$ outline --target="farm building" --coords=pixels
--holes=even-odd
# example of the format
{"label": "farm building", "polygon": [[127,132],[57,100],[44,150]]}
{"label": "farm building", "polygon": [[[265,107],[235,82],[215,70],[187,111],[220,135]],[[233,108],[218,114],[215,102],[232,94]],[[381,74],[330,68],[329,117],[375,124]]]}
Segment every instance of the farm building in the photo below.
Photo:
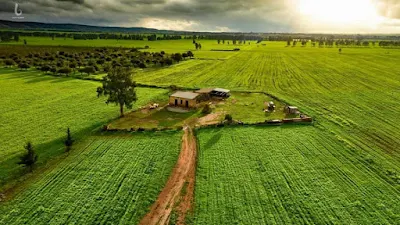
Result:
{"label": "farm building", "polygon": [[286,106],[285,109],[285,113],[291,114],[295,114],[298,113],[298,108],[294,106]]}
{"label": "farm building", "polygon": [[200,101],[198,99],[200,95],[197,93],[192,92],[188,92],[178,91],[171,95],[169,99],[169,105],[172,106],[182,107],[189,108],[194,108],[198,105],[196,104]]}
{"label": "farm building", "polygon": [[197,93],[200,95],[199,99],[200,97],[201,101],[205,101],[210,99],[211,97],[211,92],[215,89],[213,88],[203,88],[194,92]]}
{"label": "farm building", "polygon": [[201,99],[203,100],[207,100],[211,98],[212,97],[219,97],[226,98],[230,97],[230,90],[219,88],[205,88],[201,89],[194,92],[197,93],[201,95]]}
{"label": "farm building", "polygon": [[220,88],[216,88],[212,90],[210,94],[213,97],[219,97],[226,98],[230,97],[230,90]]}

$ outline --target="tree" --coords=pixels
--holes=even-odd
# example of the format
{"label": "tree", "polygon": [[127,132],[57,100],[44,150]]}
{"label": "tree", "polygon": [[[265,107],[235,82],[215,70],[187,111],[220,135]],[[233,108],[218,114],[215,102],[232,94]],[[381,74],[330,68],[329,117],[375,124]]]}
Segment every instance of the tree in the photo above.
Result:
{"label": "tree", "polygon": [[24,45],[27,45],[27,42],[25,38],[24,41]]}
{"label": "tree", "polygon": [[218,39],[217,41],[219,45],[221,42],[222,41]]}
{"label": "tree", "polygon": [[287,46],[291,46],[291,42],[288,38],[287,42]]}
{"label": "tree", "polygon": [[17,163],[19,164],[29,168],[31,172],[33,169],[33,167],[36,162],[38,157],[35,152],[33,148],[33,147],[32,143],[28,141],[24,148],[27,152],[23,155],[20,157],[20,161]]}
{"label": "tree", "polygon": [[225,116],[225,120],[229,122],[230,124],[233,120],[233,119],[231,115],[230,114],[226,114]]}
{"label": "tree", "polygon": [[120,107],[120,116],[123,117],[124,115],[124,106],[129,109],[132,109],[133,104],[137,99],[135,88],[137,83],[133,81],[130,69],[121,67],[116,67],[109,72],[108,75],[104,77],[102,82],[103,86],[97,88],[98,98],[102,95],[109,96],[105,104],[114,103]]}
{"label": "tree", "polygon": [[22,63],[17,66],[21,69],[24,69],[26,70],[31,67],[26,63]]}
{"label": "tree", "polygon": [[182,55],[180,53],[176,53],[172,55],[172,57],[175,61],[179,63],[182,59]]}
{"label": "tree", "polygon": [[70,132],[70,128],[67,128],[67,137],[64,143],[66,147],[66,150],[64,151],[68,152],[70,151],[74,141],[73,140]]}
{"label": "tree", "polygon": [[194,56],[194,54],[190,51],[188,51],[187,54],[188,57],[193,58]]}
{"label": "tree", "polygon": [[203,107],[202,112],[204,114],[209,114],[213,111],[212,110],[209,104],[207,104]]}
{"label": "tree", "polygon": [[14,61],[11,59],[6,59],[4,62],[7,67],[12,66],[14,65]]}

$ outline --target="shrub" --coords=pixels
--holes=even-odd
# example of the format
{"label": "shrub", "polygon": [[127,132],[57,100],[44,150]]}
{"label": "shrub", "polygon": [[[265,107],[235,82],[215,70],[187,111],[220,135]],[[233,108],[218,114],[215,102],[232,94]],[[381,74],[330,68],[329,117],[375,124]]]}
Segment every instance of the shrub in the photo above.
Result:
{"label": "shrub", "polygon": [[203,107],[202,112],[204,114],[209,114],[213,111],[212,110],[209,104],[207,104]]}
{"label": "shrub", "polygon": [[139,132],[144,132],[145,130],[145,129],[140,127],[136,130]]}
{"label": "shrub", "polygon": [[226,114],[225,116],[225,120],[229,122],[232,122],[233,120],[232,116],[230,114]]}

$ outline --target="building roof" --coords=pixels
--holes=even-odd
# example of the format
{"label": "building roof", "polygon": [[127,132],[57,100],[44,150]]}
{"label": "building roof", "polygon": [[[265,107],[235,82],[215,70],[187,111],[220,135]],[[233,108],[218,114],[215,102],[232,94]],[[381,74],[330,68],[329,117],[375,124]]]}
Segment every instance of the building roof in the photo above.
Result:
{"label": "building roof", "polygon": [[287,108],[292,109],[297,109],[299,107],[291,106],[287,106]]}
{"label": "building roof", "polygon": [[175,92],[175,93],[171,95],[171,97],[175,97],[187,99],[194,99],[198,97],[199,95],[198,93],[190,92],[186,92],[179,91]]}
{"label": "building roof", "polygon": [[216,89],[213,89],[213,91],[220,92],[228,93],[231,91],[227,89],[218,88],[214,88]]}
{"label": "building roof", "polygon": [[212,92],[214,89],[212,88],[203,88],[194,92],[204,94]]}

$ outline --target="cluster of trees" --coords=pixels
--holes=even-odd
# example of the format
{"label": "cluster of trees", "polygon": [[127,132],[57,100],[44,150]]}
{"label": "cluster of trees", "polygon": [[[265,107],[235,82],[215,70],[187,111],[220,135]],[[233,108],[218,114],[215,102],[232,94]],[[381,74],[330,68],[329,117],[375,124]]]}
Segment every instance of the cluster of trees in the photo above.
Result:
{"label": "cluster of trees", "polygon": [[[240,44],[238,45],[246,44],[246,40],[238,40],[235,39],[231,40],[233,45]],[[218,39],[217,42],[219,44],[225,44],[225,40],[222,40]],[[227,41],[228,44],[231,44],[229,43],[231,42]],[[250,42],[247,43],[250,44]]]}
{"label": "cluster of trees", "polygon": [[380,47],[399,47],[400,45],[400,41],[380,41],[379,44]]}
{"label": "cluster of trees", "polygon": [[287,42],[287,46],[291,46],[295,47],[299,44],[304,47],[310,42],[312,47],[316,47],[318,44],[318,47],[331,47],[335,46],[338,47],[349,46],[364,47],[368,47],[372,42],[372,46],[373,46],[377,45],[375,41],[370,42],[368,41],[357,40],[349,39],[341,39],[337,40],[331,39],[320,39],[315,41],[311,40],[301,39],[288,39]]}
{"label": "cluster of trees", "polygon": [[152,34],[154,35],[147,36],[148,41],[165,40],[180,40],[182,39],[182,35],[170,35],[164,34],[161,36],[157,36],[156,34]]}
{"label": "cluster of trees", "polygon": [[142,52],[137,49],[104,48],[92,49],[69,48],[45,47],[50,51],[35,52],[36,48],[27,46],[22,49],[28,52],[19,52],[17,46],[12,47],[19,53],[8,53],[8,49],[0,49],[0,54],[4,65],[8,67],[17,65],[21,69],[35,68],[47,73],[50,72],[54,74],[67,75],[78,72],[82,75],[88,75],[100,72],[109,72],[111,68],[119,67],[136,68],[159,67],[168,66],[179,62],[188,58],[193,58],[194,54],[190,51],[183,53],[167,54],[163,51],[159,52]]}

